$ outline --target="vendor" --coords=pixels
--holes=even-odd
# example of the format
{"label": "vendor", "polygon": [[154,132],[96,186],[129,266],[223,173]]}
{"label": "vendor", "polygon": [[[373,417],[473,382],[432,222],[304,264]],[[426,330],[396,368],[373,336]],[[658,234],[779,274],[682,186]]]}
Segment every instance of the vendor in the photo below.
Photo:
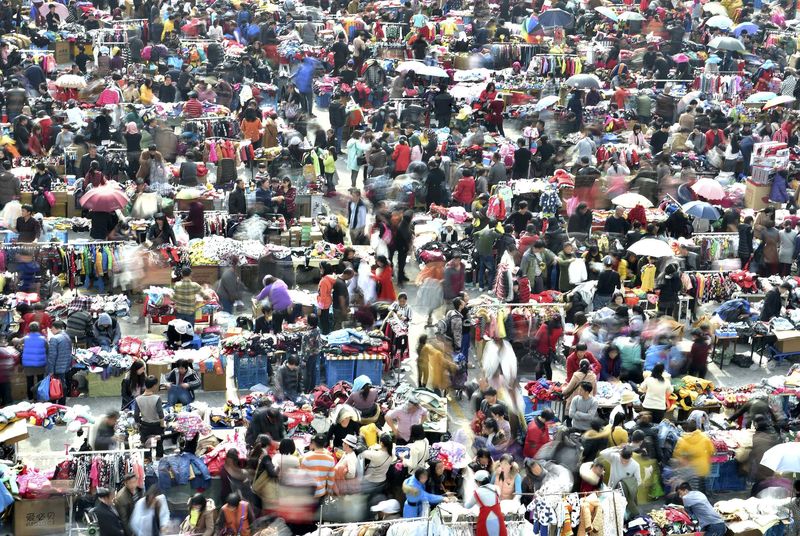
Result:
{"label": "vendor", "polygon": [[415,424],[422,424],[428,417],[428,411],[422,407],[417,396],[412,394],[402,407],[398,407],[388,412],[385,419],[387,424],[396,438],[397,444],[404,445],[409,441],[411,432],[411,426]]}
{"label": "vendor", "polygon": [[263,280],[264,289],[256,296],[256,301],[262,301],[268,298],[272,311],[272,327],[274,333],[281,333],[284,320],[287,320],[293,306],[293,303],[289,293],[288,287],[284,281],[271,275],[266,275]]}
{"label": "vendor", "polygon": [[195,398],[194,391],[201,386],[201,380],[198,374],[194,370],[190,361],[186,360],[178,360],[175,367],[167,375],[166,380],[169,387],[168,394],[168,405],[173,406],[177,403],[187,405],[194,401]]}
{"label": "vendor", "polygon": [[779,287],[769,290],[766,294],[764,298],[760,315],[759,320],[763,322],[769,322],[774,318],[780,316],[786,299],[793,288],[791,284],[787,282],[782,282]]}
{"label": "vendor", "polygon": [[368,423],[375,422],[380,413],[380,409],[377,403],[378,390],[373,387],[370,378],[365,375],[361,375],[354,380],[353,385],[353,389],[349,397],[345,403],[353,407],[360,412],[361,423]]}
{"label": "vendor", "polygon": [[116,319],[112,318],[108,313],[101,313],[95,322],[92,329],[92,345],[100,346],[103,350],[111,350],[119,341],[121,337],[121,331],[119,323]]}

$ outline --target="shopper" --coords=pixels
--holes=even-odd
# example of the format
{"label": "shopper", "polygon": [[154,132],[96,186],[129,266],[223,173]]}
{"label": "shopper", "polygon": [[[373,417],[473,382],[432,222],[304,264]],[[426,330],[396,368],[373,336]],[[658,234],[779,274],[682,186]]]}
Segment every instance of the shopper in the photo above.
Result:
{"label": "shopper", "polygon": [[173,406],[178,403],[187,405],[194,401],[195,397],[194,391],[202,386],[200,375],[194,369],[190,360],[180,359],[175,363],[174,368],[166,375],[166,382],[169,387],[168,392],[168,405]]}

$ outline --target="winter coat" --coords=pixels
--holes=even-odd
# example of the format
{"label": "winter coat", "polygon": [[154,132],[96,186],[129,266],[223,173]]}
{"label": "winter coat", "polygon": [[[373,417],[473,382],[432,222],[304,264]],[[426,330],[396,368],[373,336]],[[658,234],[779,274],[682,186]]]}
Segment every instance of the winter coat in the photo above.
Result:
{"label": "winter coat", "polygon": [[[158,465],[158,482],[160,489],[164,492],[168,491],[173,485],[191,484],[192,489],[206,489],[210,486],[211,480],[211,476],[205,463],[195,455],[185,452],[178,455],[167,456],[161,459]],[[190,479],[190,472],[194,472],[194,478]]]}
{"label": "winter coat", "polygon": [[685,434],[678,440],[673,453],[674,458],[679,459],[683,456],[687,457],[690,465],[699,477],[708,477],[711,467],[711,457],[715,453],[715,448],[713,444],[706,434],[699,430],[693,432]]}
{"label": "winter coat", "polygon": [[25,367],[45,367],[47,363],[47,341],[41,333],[35,332],[27,334],[24,338],[21,364]]}
{"label": "winter coat", "polygon": [[9,172],[7,171],[0,173],[0,205],[4,205],[14,199],[19,198],[21,194],[20,183],[19,179]]}
{"label": "winter coat", "polygon": [[404,173],[406,171],[411,160],[410,147],[404,144],[398,144],[393,151],[392,158],[395,162],[395,171]]}
{"label": "winter coat", "polygon": [[69,337],[65,332],[61,332],[55,335],[50,338],[47,350],[47,357],[46,370],[48,374],[64,374],[70,370],[72,362],[72,345]]}
{"label": "winter coat", "polygon": [[269,148],[278,146],[278,130],[277,126],[272,118],[267,118],[263,124],[264,132],[262,140],[262,147]]}
{"label": "winter coat", "polygon": [[189,516],[187,516],[181,524],[181,534],[188,536],[213,536],[215,527],[215,517],[216,507],[213,499],[206,499],[206,507],[199,519],[194,527],[190,527]]}

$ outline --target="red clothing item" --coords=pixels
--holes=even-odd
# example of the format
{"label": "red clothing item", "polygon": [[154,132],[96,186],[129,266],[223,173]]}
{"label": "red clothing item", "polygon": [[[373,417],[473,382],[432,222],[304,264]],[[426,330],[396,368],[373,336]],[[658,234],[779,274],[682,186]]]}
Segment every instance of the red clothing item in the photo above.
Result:
{"label": "red clothing item", "polygon": [[550,437],[548,431],[548,427],[546,423],[542,424],[537,417],[532,420],[528,426],[524,445],[523,454],[526,458],[533,458],[537,454],[541,447],[550,441]]}
{"label": "red clothing item", "polygon": [[197,118],[203,116],[203,107],[201,102],[197,98],[193,98],[188,100],[185,104],[183,108],[183,115],[188,118]]}
{"label": "red clothing item", "polygon": [[524,231],[520,236],[518,243],[518,251],[523,252],[527,251],[539,238],[538,235],[532,234],[528,234]]}
{"label": "red clothing item", "polygon": [[625,88],[620,86],[615,91],[613,95],[614,100],[620,110],[625,110],[625,99],[629,96],[629,92]]}
{"label": "red clothing item", "polygon": [[385,301],[392,302],[396,300],[396,295],[392,279],[393,271],[390,266],[386,266],[381,270],[380,275],[373,271],[373,278],[379,286],[379,290],[377,296],[377,301]]}
{"label": "red clothing item", "polygon": [[577,355],[577,352],[573,352],[568,356],[566,364],[566,372],[567,382],[571,379],[574,373],[578,371],[580,362],[583,359],[587,359],[590,363],[592,369],[599,378],[601,367],[599,362],[591,352],[586,351],[584,356],[580,359]]}
{"label": "red clothing item", "polygon": [[542,324],[537,331],[534,338],[536,341],[536,350],[541,354],[546,355],[551,352],[556,352],[557,344],[563,333],[563,328],[559,326],[550,330],[546,324]]}
{"label": "red clothing item", "polygon": [[398,144],[393,151],[392,158],[395,162],[395,172],[404,173],[407,169],[410,163],[411,153],[410,145]]}
{"label": "red clothing item", "polygon": [[96,187],[104,185],[107,181],[105,177],[101,171],[97,170],[89,170],[85,177],[85,184],[88,185],[90,184],[92,187]]}
{"label": "red clothing item", "polygon": [[710,349],[709,345],[704,341],[695,341],[690,350],[688,357],[688,362],[693,365],[700,367],[704,367],[707,366],[707,362]]}
{"label": "red clothing item", "polygon": [[460,178],[453,193],[453,198],[459,203],[463,205],[472,202],[475,197],[476,189],[474,177],[469,176],[465,176]]}
{"label": "red clothing item", "polygon": [[39,322],[40,332],[44,333],[51,327],[53,322],[51,316],[47,313],[43,311],[31,312],[24,315],[23,316],[20,322],[21,335],[27,335],[29,332],[29,327],[32,322]]}
{"label": "red clothing item", "polygon": [[505,107],[505,103],[503,100],[493,99],[489,104],[489,110],[486,116],[486,122],[495,125],[499,125],[503,123],[503,116],[502,114]]}
{"label": "red clothing item", "polygon": [[705,133],[706,143],[706,149],[707,151],[716,146],[722,143],[726,143],[726,139],[724,133],[721,129],[710,129]]}

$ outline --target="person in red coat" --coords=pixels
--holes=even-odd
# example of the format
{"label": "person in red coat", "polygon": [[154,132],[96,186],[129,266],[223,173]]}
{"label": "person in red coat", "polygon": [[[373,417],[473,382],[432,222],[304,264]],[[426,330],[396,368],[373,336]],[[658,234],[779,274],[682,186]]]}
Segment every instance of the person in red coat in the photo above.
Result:
{"label": "person in red coat", "polygon": [[377,301],[395,302],[396,296],[392,278],[393,273],[392,266],[385,256],[380,255],[376,257],[376,264],[374,268],[372,277],[376,282],[378,286]]}
{"label": "person in red coat", "polygon": [[486,118],[487,124],[494,130],[495,130],[505,137],[503,125],[503,113],[505,106],[505,102],[503,99],[502,95],[498,94],[493,100],[489,102],[489,109]]}
{"label": "person in red coat", "polygon": [[568,356],[566,364],[566,376],[568,381],[579,368],[579,364],[581,360],[585,359],[589,361],[594,372],[599,376],[601,368],[600,363],[592,353],[587,351],[587,345],[584,343],[578,343],[575,348],[575,351]]}
{"label": "person in red coat", "polygon": [[410,163],[411,155],[411,150],[409,145],[405,136],[401,136],[398,143],[395,148],[391,157],[395,163],[394,174],[395,177],[401,174],[405,173]]}
{"label": "person in red coat", "polygon": [[541,447],[550,441],[550,436],[548,430],[548,424],[553,421],[555,417],[554,413],[551,409],[547,408],[532,420],[528,426],[522,454],[527,458],[534,458]]}
{"label": "person in red coat", "polygon": [[536,352],[544,358],[541,367],[541,373],[537,372],[537,379],[543,375],[550,381],[552,378],[552,362],[553,358],[556,354],[558,341],[563,336],[563,329],[561,319],[557,317],[550,320],[539,327],[534,338],[536,342]]}
{"label": "person in red coat", "polygon": [[475,197],[476,189],[475,180],[471,170],[464,169],[462,172],[462,176],[457,183],[453,193],[453,199],[466,209],[466,211],[471,212],[471,205]]}

